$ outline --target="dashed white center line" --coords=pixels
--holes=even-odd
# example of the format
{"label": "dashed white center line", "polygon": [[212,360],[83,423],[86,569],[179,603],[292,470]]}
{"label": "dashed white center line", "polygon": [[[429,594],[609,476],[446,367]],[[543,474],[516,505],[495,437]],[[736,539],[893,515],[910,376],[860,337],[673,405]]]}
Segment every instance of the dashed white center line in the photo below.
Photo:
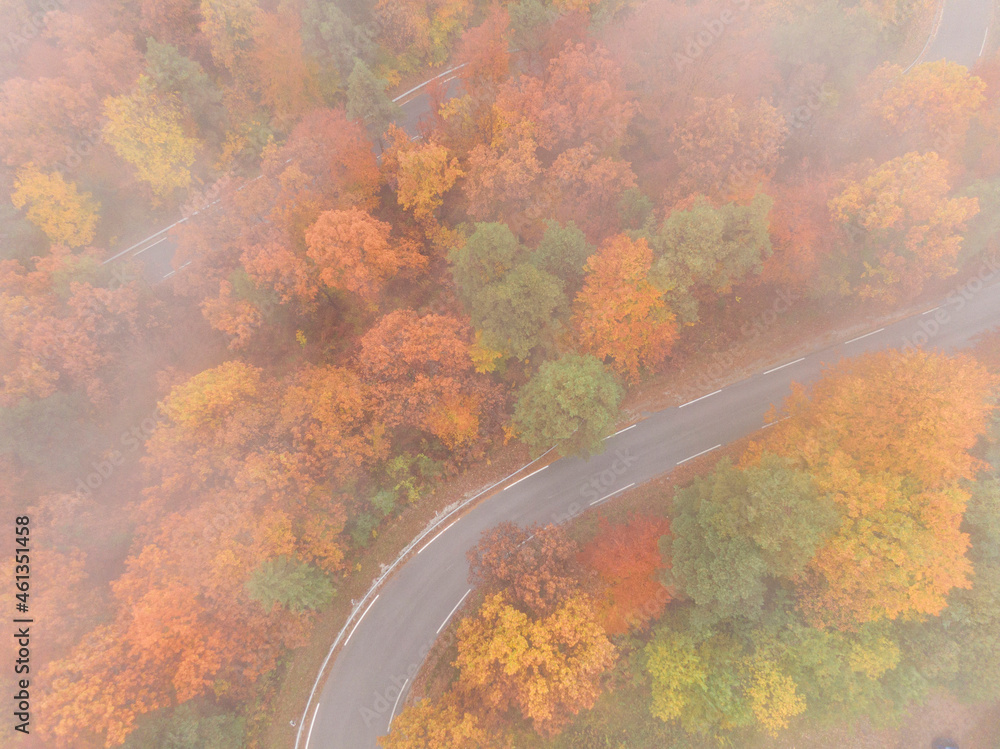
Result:
{"label": "dashed white center line", "polygon": [[401,688],[393,707],[390,717],[387,730],[391,730],[391,725],[394,719],[395,714],[398,707],[399,702],[405,691],[405,689],[409,681],[408,677],[404,682]]}
{"label": "dashed white center line", "polygon": [[343,646],[347,647],[346,646],[363,619],[371,609],[374,604],[378,599],[380,594],[377,594],[375,597],[358,620],[345,641]]}
{"label": "dashed white center line", "polygon": [[705,450],[678,462],[677,465],[680,465],[701,456],[710,452],[723,446],[720,444]]}
{"label": "dashed white center line", "polygon": [[462,597],[439,627],[436,633],[439,634],[444,628],[450,620],[453,615],[472,591],[471,587]]}
{"label": "dashed white center line", "polygon": [[636,485],[634,482],[608,495],[600,499],[594,501],[589,504],[592,506],[598,504],[605,501],[618,494]]}
{"label": "dashed white center line", "polygon": [[803,357],[798,359],[768,370],[762,373],[766,375],[784,368],[798,363],[804,361],[806,357]]}
{"label": "dashed white center line", "polygon": [[521,482],[539,473],[547,468],[549,466],[543,466],[543,467],[524,477],[520,479],[505,487],[504,491],[509,489]]}
{"label": "dashed white center line", "polygon": [[982,56],[985,49],[986,42],[988,37],[989,27],[987,26],[984,36],[983,42],[979,53],[979,57]]}
{"label": "dashed white center line", "polygon": [[846,341],[844,345],[846,345],[854,342],[868,337],[876,334],[883,331],[885,329],[884,327],[879,329],[857,337],[850,340]]}
{"label": "dashed white center line", "polygon": [[677,408],[683,408],[697,402],[715,395],[723,391],[721,389],[708,394],[695,399],[680,406]]}
{"label": "dashed white center line", "polygon": [[926,315],[936,311],[941,308],[939,306],[921,313],[922,315]]}
{"label": "dashed white center line", "polygon": [[455,520],[443,529],[436,535],[426,544],[417,552],[418,555],[429,546],[446,531],[455,524],[458,520]]}

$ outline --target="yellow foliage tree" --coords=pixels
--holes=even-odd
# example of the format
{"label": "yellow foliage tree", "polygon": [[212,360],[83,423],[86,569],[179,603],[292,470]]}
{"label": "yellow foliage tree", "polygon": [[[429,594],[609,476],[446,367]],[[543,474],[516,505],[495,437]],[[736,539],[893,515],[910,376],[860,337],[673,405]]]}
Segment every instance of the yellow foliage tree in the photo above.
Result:
{"label": "yellow foliage tree", "polygon": [[463,174],[455,158],[449,158],[449,150],[444,146],[432,143],[428,143],[412,150],[400,152],[398,156],[398,187],[397,198],[400,205],[405,209],[412,210],[416,219],[423,222],[432,221],[436,210],[443,202],[443,196]]}
{"label": "yellow foliage tree", "polygon": [[188,187],[191,182],[190,166],[194,163],[199,141],[185,134],[180,109],[175,101],[156,92],[149,78],[141,76],[135,90],[130,94],[105,99],[104,112],[107,119],[104,129],[104,139],[120,157],[133,166],[140,179],[149,184],[155,196],[166,199],[174,190]]}
{"label": "yellow foliage tree", "polygon": [[17,209],[26,209],[26,218],[47,235],[51,242],[73,248],[88,244],[94,238],[100,204],[91,197],[90,193],[80,193],[73,182],[67,182],[59,172],[45,173],[29,164],[18,171],[11,199]]}
{"label": "yellow foliage tree", "polygon": [[906,74],[898,65],[885,64],[874,72],[869,82],[874,110],[899,134],[913,133],[918,136],[930,136],[930,144],[936,151],[953,153],[963,145],[971,117],[985,102],[986,83],[981,79],[971,74],[965,66],[945,59],[918,65]]}
{"label": "yellow foliage tree", "polygon": [[911,152],[877,166],[869,164],[860,179],[846,180],[841,193],[829,201],[830,217],[857,238],[865,270],[857,284],[858,294],[892,303],[919,293],[925,281],[931,278],[944,278],[956,273],[954,262],[962,243],[961,230],[966,222],[979,212],[977,198],[950,197],[949,163],[934,152],[923,153]]}

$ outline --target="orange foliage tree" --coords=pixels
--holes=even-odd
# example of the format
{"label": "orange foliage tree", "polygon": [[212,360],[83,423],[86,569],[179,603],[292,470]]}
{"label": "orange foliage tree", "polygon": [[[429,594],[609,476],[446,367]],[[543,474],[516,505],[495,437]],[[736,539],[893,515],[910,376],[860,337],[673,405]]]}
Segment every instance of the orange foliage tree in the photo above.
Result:
{"label": "orange foliage tree", "polygon": [[377,412],[389,428],[404,426],[426,431],[453,447],[475,442],[493,420],[498,403],[496,390],[485,377],[476,373],[469,352],[472,336],[467,324],[451,317],[433,314],[419,315],[411,310],[398,310],[387,315],[361,338],[357,364],[358,373],[371,388],[377,403]]}
{"label": "orange foliage tree", "polygon": [[631,630],[643,630],[661,613],[671,596],[660,580],[660,573],[665,567],[659,544],[661,537],[669,533],[670,522],[663,518],[636,515],[623,523],[612,525],[602,517],[597,535],[581,551],[581,562],[596,571],[603,588],[602,594],[598,599],[598,617],[609,634],[621,634]]}
{"label": "orange foliage tree", "polygon": [[522,76],[502,87],[496,102],[502,119],[512,124],[524,118],[534,123],[537,142],[542,149],[556,151],[591,143],[601,150],[614,149],[620,145],[637,110],[624,85],[617,65],[603,47],[567,42],[563,50],[549,62],[544,77]]}
{"label": "orange foliage tree", "polygon": [[979,211],[976,198],[950,197],[949,164],[937,154],[911,152],[878,166],[865,164],[860,178],[847,180],[841,192],[829,201],[832,220],[846,229],[853,240],[850,244],[861,252],[864,269],[856,283],[859,295],[891,303],[918,294],[927,279],[948,277],[957,271],[954,263],[962,244],[961,228]]}
{"label": "orange foliage tree", "polygon": [[611,367],[634,382],[639,378],[640,367],[650,369],[661,363],[668,354],[677,334],[674,314],[668,310],[660,293],[648,278],[652,262],[652,252],[645,239],[633,240],[623,234],[608,240],[587,262],[585,283],[574,303],[574,322],[581,348],[601,359],[611,359]]}
{"label": "orange foliage tree", "polygon": [[813,476],[820,493],[830,496],[843,510],[843,523],[816,554],[801,585],[803,609],[818,623],[849,627],[866,622],[940,613],[952,588],[968,588],[971,565],[964,555],[969,543],[960,526],[968,494],[961,482],[972,479],[980,465],[968,452],[985,430],[994,378],[972,359],[913,351],[876,353],[843,362],[832,369],[808,392],[798,387],[786,404],[787,418],[762,445],[789,458]]}
{"label": "orange foliage tree", "polygon": [[671,137],[678,166],[681,171],[675,197],[680,198],[693,191],[721,198],[737,198],[760,181],[773,175],[781,147],[788,132],[784,119],[777,109],[763,99],[748,107],[736,105],[732,94],[716,99],[697,98],[688,114],[675,128]]}
{"label": "orange foliage tree", "polygon": [[487,710],[502,714],[515,707],[544,736],[555,736],[579,710],[591,708],[600,693],[600,678],[614,663],[615,649],[594,617],[589,602],[581,596],[570,597],[545,617],[533,618],[508,604],[501,593],[487,598],[475,617],[463,619],[458,628],[458,653],[455,664],[459,671],[458,690]]}
{"label": "orange foliage tree", "polygon": [[317,265],[319,281],[330,288],[345,290],[370,299],[378,294],[386,282],[403,269],[417,269],[426,265],[426,259],[408,242],[390,239],[391,226],[358,209],[325,211],[305,233],[307,256]]}
{"label": "orange foliage tree", "polygon": [[921,143],[940,153],[955,153],[962,148],[972,115],[985,103],[986,82],[971,74],[965,66],[944,59],[918,65],[906,73],[898,66],[887,63],[875,71],[868,82],[870,105],[898,135],[914,135],[917,143]]}
{"label": "orange foliage tree", "polygon": [[509,522],[504,522],[484,531],[478,544],[467,552],[470,565],[469,582],[484,592],[503,593],[508,603],[536,615],[547,614],[580,588],[580,569],[576,561],[577,547],[561,526],[551,525],[541,528],[523,529]]}

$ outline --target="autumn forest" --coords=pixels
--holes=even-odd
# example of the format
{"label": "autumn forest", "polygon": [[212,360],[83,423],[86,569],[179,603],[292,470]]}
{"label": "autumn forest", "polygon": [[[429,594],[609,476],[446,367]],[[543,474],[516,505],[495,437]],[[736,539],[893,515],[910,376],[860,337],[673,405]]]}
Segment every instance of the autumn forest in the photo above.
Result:
{"label": "autumn forest", "polygon": [[[746,366],[791,335],[809,351],[858,321],[896,319],[934,305],[1000,251],[1000,57],[987,42],[973,68],[945,59],[918,61],[940,3],[921,0],[0,0],[0,502],[6,518],[31,517],[31,730],[11,746],[65,748],[272,749],[304,746],[300,716],[329,646],[374,578],[447,507],[526,464],[601,455],[607,437],[645,414],[715,390],[717,379],[742,377],[731,351],[751,351]],[[894,730],[930,700],[950,700],[996,716],[1000,660],[1000,336],[989,333],[959,352],[910,345],[843,358],[772,405],[767,428],[597,509],[545,524],[494,523],[467,552],[470,592],[374,734],[385,749],[831,746],[860,724]],[[17,591],[5,577],[0,601],[14,612]],[[5,660],[3,691],[20,688]]]}

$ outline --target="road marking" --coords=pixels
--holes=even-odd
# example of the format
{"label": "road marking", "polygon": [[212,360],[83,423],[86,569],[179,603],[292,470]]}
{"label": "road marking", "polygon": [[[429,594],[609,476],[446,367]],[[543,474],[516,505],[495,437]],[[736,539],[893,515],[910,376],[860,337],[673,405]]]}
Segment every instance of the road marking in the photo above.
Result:
{"label": "road marking", "polygon": [[391,725],[394,719],[394,716],[398,707],[399,702],[402,696],[409,681],[408,677],[400,689],[400,692],[393,707],[393,709],[390,715],[387,731],[391,731]]}
{"label": "road marking", "polygon": [[762,374],[766,375],[797,363],[804,361],[806,357],[803,357],[796,360],[773,368],[762,373]]}
{"label": "road marking", "polygon": [[715,391],[706,395],[702,396],[680,406],[677,408],[682,408],[722,392],[722,389]]}
{"label": "road marking", "polygon": [[459,521],[455,520],[443,529],[418,551],[417,554],[422,553],[422,551],[426,549],[446,531],[456,523]]}
{"label": "road marking", "polygon": [[150,249],[167,240],[168,236],[164,236],[163,238],[139,251],[135,252],[133,256],[137,256]]}
{"label": "road marking", "polygon": [[520,547],[522,546],[531,540],[536,536],[533,532],[530,536],[529,536],[518,545]]}
{"label": "road marking", "polygon": [[639,424],[634,424],[620,430],[612,435],[604,438],[605,440],[619,435],[635,427]]}
{"label": "road marking", "polygon": [[176,270],[172,270],[172,271],[161,278],[161,280],[164,280],[172,276],[176,273]]}
{"label": "road marking", "polygon": [[524,477],[506,487],[505,487],[504,491],[508,490],[519,483],[545,470],[549,466],[543,466],[543,467]]}
{"label": "road marking", "polygon": [[988,37],[989,27],[987,26],[984,36],[983,42],[979,54],[980,58],[983,54],[985,49],[986,43]]}
{"label": "road marking", "polygon": [[467,597],[471,593],[472,589],[470,588],[462,597],[439,627],[437,630],[436,634],[440,634],[440,633],[447,624],[451,618]]}
{"label": "road marking", "polygon": [[926,315],[936,311],[942,307],[939,306],[921,313],[922,315]]}
{"label": "road marking", "polygon": [[701,456],[721,447],[721,444],[720,444],[713,447],[698,453],[683,460],[678,462],[676,465],[680,465]]}
{"label": "road marking", "polygon": [[884,327],[879,329],[863,335],[857,337],[845,342],[844,346],[845,345],[849,344],[862,339],[883,331],[885,329]]}
{"label": "road marking", "polygon": [[592,506],[598,504],[636,485],[634,482],[600,499],[594,501],[589,504]]}
{"label": "road marking", "polygon": [[791,417],[786,416],[773,422],[766,424],[759,429],[761,430],[766,429],[786,420]]}
{"label": "road marking", "polygon": [[351,632],[348,636],[344,643],[344,648],[346,646],[361,622],[370,610],[374,604],[378,599],[380,594],[377,594],[375,597],[358,620]]}

